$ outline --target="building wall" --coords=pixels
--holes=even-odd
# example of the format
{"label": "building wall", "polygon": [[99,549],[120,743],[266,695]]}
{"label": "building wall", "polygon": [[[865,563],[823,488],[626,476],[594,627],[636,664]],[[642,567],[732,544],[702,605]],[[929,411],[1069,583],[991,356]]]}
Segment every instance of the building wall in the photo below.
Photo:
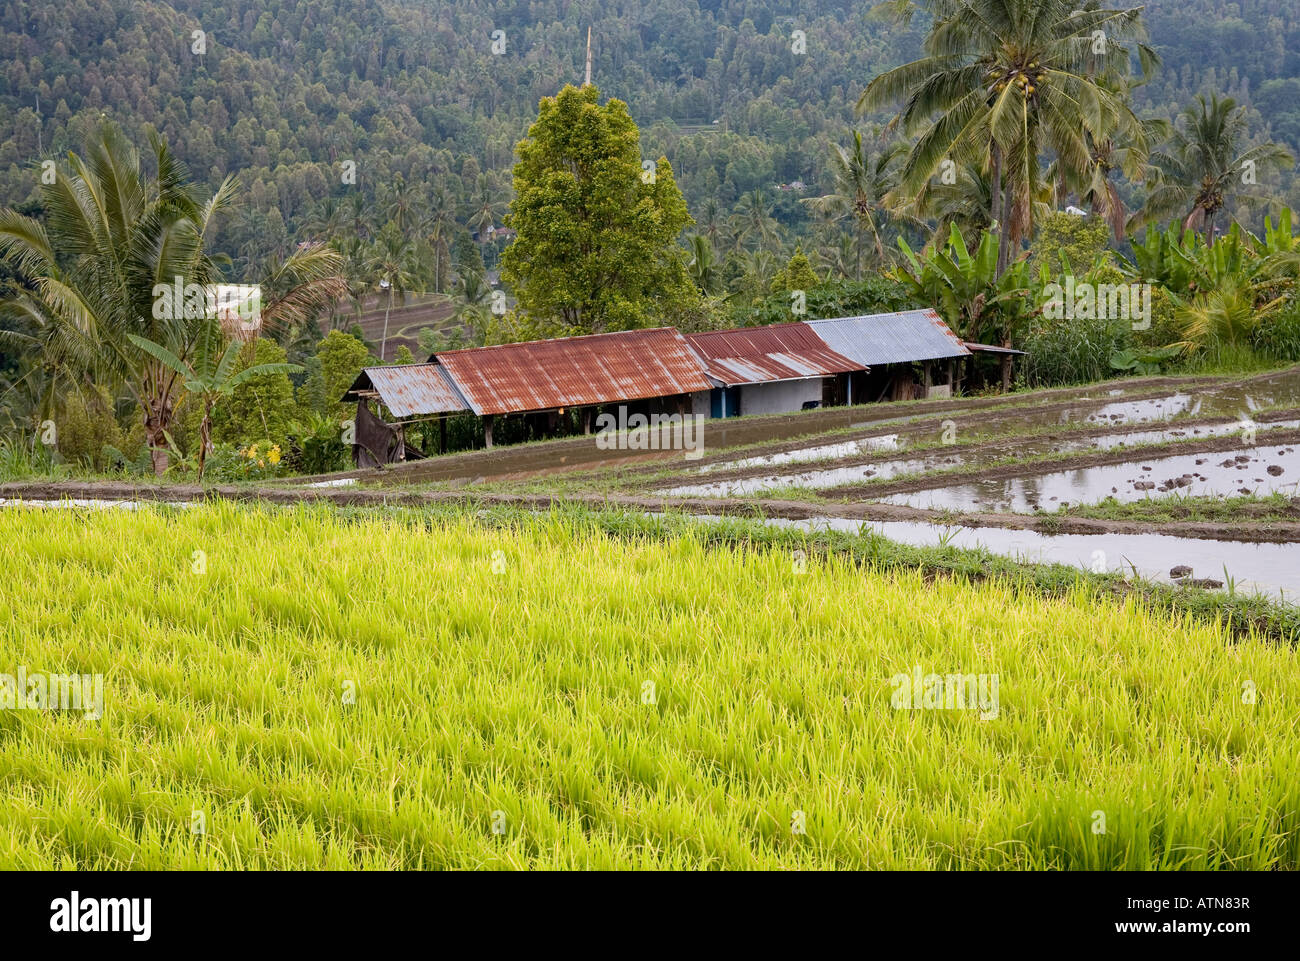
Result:
{"label": "building wall", "polygon": [[823,398],[823,378],[817,377],[807,379],[764,384],[744,385],[741,390],[741,415],[751,415],[800,411],[804,402],[815,401],[820,404]]}
{"label": "building wall", "polygon": [[710,415],[710,403],[711,391],[694,392],[690,396],[690,413],[701,415],[707,419]]}

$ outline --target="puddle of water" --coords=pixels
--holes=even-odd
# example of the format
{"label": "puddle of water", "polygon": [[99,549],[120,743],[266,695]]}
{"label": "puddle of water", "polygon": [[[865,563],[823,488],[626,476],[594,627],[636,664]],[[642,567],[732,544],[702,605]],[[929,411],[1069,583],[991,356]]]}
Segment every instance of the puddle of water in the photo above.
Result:
{"label": "puddle of water", "polygon": [[[1178,415],[1210,417],[1219,416],[1236,418],[1267,407],[1300,405],[1300,370],[1294,369],[1244,385],[1227,385],[1186,392],[1178,391],[1165,396],[1127,401],[1113,401],[1098,408],[1086,404],[1086,399],[1081,399],[1078,405],[1060,411],[1028,412],[1021,416],[1010,418],[1008,422],[1028,427],[1057,425],[1070,423],[1113,424],[1118,427],[1167,421]],[[1122,396],[1123,391],[1110,390],[1107,396]]]}
{"label": "puddle of water", "polygon": [[1128,571],[1131,565],[1148,580],[1170,583],[1169,571],[1178,564],[1192,567],[1194,576],[1225,580],[1224,569],[1233,578],[1238,592],[1271,594],[1293,602],[1300,593],[1300,548],[1296,545],[1203,540],[1155,534],[1044,535],[1037,532],[996,528],[948,529],[926,524],[903,522],[865,522],[837,517],[804,520],[766,519],[769,524],[806,530],[837,530],[852,533],[875,531],[890,540],[915,546],[941,546],[946,538],[949,546],[966,549],[979,548],[1028,563],[1058,563],[1090,570]]}
{"label": "puddle of water", "polygon": [[820,489],[865,481],[890,479],[896,476],[961,465],[963,461],[959,455],[945,455],[941,457],[919,458],[820,470],[793,474],[769,475],[753,478],[681,486],[660,492],[660,496],[705,497],[722,497],[743,496],[770,489],[789,486],[807,489]]}
{"label": "puddle of water", "polygon": [[68,509],[73,508],[114,509],[134,510],[147,507],[157,506],[162,503],[177,507],[191,507],[193,502],[130,501],[130,500],[116,501],[93,499],[67,498],[56,500],[12,499],[0,498],[0,508]]}
{"label": "puddle of water", "polygon": [[307,487],[316,488],[326,488],[348,486],[356,485],[356,478],[342,478],[338,479],[318,482],[306,485]]}
{"label": "puddle of water", "polygon": [[[1209,438],[1232,435],[1241,432],[1243,425],[1239,422],[1174,429],[1139,431],[1108,435],[1091,439],[1089,446],[1104,450],[1190,438]],[[1286,420],[1254,425],[1257,433],[1277,429],[1287,429],[1300,427],[1300,420]]]}
{"label": "puddle of water", "polygon": [[820,460],[834,460],[874,452],[899,450],[906,446],[897,434],[883,436],[795,450],[768,455],[755,456],[724,463],[706,465],[700,468],[699,474],[723,470],[741,469],[753,466],[774,466]]}
{"label": "puddle of water", "polygon": [[1244,494],[1296,493],[1300,482],[1300,454],[1292,446],[1262,446],[1238,454],[1230,452],[1188,454],[1136,461],[1119,465],[1098,466],[1009,479],[988,479],[884,497],[881,502],[924,508],[1027,513],[1040,509],[1051,511],[1068,504],[1092,504],[1111,496],[1122,503],[1169,495],[1226,497]]}

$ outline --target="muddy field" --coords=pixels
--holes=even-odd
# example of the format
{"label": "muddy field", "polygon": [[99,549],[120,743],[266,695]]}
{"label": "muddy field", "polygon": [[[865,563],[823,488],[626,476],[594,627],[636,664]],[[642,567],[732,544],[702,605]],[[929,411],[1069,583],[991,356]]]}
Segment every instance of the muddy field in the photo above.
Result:
{"label": "muddy field", "polygon": [[[1098,570],[1130,569],[1147,577],[1295,596],[1300,593],[1300,368],[1245,378],[1142,378],[1090,387],[978,398],[885,404],[705,423],[705,455],[688,460],[681,451],[601,450],[591,436],[453,455],[380,471],[360,471],[252,487],[205,488],[148,484],[3,484],[0,499],[187,502],[209,496],[362,505],[430,504],[446,502],[503,503],[541,509],[566,501],[651,512],[678,511],[701,517],[736,515],[764,517],[772,523],[871,532],[911,544],[971,547],[1028,560],[1056,561]],[[1232,505],[1205,518],[1209,506]]]}

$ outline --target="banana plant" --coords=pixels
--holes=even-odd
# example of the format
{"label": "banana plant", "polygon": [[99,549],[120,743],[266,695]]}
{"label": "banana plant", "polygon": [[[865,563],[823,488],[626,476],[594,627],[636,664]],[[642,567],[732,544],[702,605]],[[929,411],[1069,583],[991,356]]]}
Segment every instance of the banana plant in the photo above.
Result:
{"label": "banana plant", "polygon": [[304,369],[299,365],[284,363],[258,364],[236,371],[237,356],[243,344],[239,339],[233,339],[222,349],[224,338],[216,321],[209,321],[204,324],[192,363],[179,357],[165,346],[138,335],[128,335],[131,342],[180,377],[185,391],[201,400],[203,407],[197,470],[198,481],[202,481],[207,456],[211,451],[211,419],[213,411],[222,399],[228,397],[242,384],[257,376],[279,373],[295,373]]}
{"label": "banana plant", "polygon": [[948,323],[965,339],[974,341],[998,340],[1008,347],[1015,325],[1023,315],[1023,304],[1028,293],[1026,260],[1013,262],[999,277],[997,269],[998,238],[994,232],[984,231],[975,250],[971,252],[957,226],[952,224],[946,245],[929,247],[918,256],[902,237],[897,242],[903,254],[903,262],[893,275],[925,303],[935,305]]}

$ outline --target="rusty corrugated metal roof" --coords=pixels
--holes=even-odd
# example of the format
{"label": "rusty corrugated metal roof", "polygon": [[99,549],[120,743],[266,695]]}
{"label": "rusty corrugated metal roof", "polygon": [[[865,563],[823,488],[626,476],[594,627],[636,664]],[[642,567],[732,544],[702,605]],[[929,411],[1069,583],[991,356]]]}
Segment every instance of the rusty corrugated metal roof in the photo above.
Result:
{"label": "rusty corrugated metal roof", "polygon": [[964,356],[968,356],[970,352],[934,309],[917,309],[891,313],[804,321],[833,350],[869,366]]}
{"label": "rusty corrugated metal roof", "polygon": [[712,388],[702,365],[678,331],[672,328],[657,328],[440,352],[435,359],[475,413],[481,415],[525,412],[635,400],[708,390]]}
{"label": "rusty corrugated metal roof", "polygon": [[811,378],[863,370],[864,365],[834,351],[806,325],[796,322],[757,327],[688,334],[685,339],[702,359],[710,376],[727,386]]}
{"label": "rusty corrugated metal roof", "polygon": [[470,408],[437,364],[426,363],[365,368],[341,400],[350,401],[358,399],[359,391],[374,390],[395,417],[461,412]]}

